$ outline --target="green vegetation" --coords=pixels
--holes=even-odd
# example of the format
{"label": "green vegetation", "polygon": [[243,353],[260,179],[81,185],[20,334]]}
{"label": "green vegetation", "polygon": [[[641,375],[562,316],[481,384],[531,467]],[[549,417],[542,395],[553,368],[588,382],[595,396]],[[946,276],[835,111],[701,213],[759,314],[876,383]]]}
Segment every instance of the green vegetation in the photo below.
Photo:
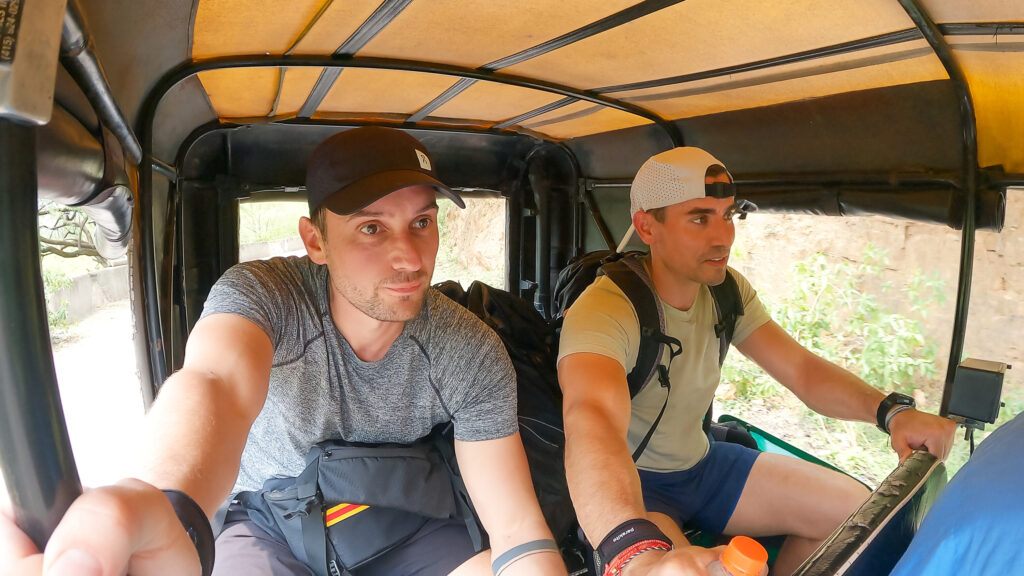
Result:
{"label": "green vegetation", "polygon": [[438,225],[440,241],[432,283],[451,279],[458,281],[464,288],[468,288],[472,281],[477,280],[502,289],[505,283],[504,232],[506,204],[504,199],[466,198],[467,207],[463,210],[447,199],[439,199]]}
{"label": "green vegetation", "polygon": [[59,340],[71,325],[68,318],[69,303],[65,300],[57,301],[57,292],[72,285],[72,278],[107,267],[110,263],[100,256],[96,249],[93,236],[95,225],[83,211],[47,201],[39,201],[37,213],[39,236],[40,265],[43,277],[49,327],[52,339]]}
{"label": "green vegetation", "polygon": [[[928,399],[922,408],[936,413],[942,385],[937,379],[936,366],[937,344],[926,335],[921,322],[929,310],[944,303],[943,282],[935,276],[915,271],[900,290],[902,298],[911,303],[910,317],[894,312],[881,304],[871,292],[890,293],[895,287],[878,279],[888,263],[885,251],[868,245],[859,264],[831,261],[821,253],[796,264],[791,272],[791,293],[775,303],[763,299],[776,322],[812,352],[853,372],[881,391],[894,390]],[[895,453],[888,447],[888,437],[873,427],[826,418],[811,412],[757,366],[740,354],[731,354],[723,369],[724,394],[720,398],[723,410],[774,431],[778,424],[782,437],[874,485],[887,475],[896,463]],[[765,411],[771,423],[765,423]]]}
{"label": "green vegetation", "polygon": [[282,201],[284,202],[242,202],[239,206],[239,237],[241,245],[248,244],[275,241],[298,236],[298,222],[300,217],[308,215],[308,208],[305,202]]}
{"label": "green vegetation", "polygon": [[69,329],[68,312],[69,303],[65,300],[57,301],[57,292],[63,289],[71,287],[72,279],[62,272],[44,269],[43,276],[45,295],[47,303],[47,315],[51,338]]}

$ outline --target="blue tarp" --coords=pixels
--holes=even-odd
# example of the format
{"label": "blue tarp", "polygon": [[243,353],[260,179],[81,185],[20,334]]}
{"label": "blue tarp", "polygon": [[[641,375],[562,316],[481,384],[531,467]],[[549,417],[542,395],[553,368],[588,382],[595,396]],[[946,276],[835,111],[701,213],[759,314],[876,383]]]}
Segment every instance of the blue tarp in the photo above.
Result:
{"label": "blue tarp", "polygon": [[967,464],[956,474],[928,512],[919,530],[891,576],[993,576],[1024,575],[1024,554],[1020,548],[1024,539],[1024,414],[1020,414],[991,434],[980,444]]}

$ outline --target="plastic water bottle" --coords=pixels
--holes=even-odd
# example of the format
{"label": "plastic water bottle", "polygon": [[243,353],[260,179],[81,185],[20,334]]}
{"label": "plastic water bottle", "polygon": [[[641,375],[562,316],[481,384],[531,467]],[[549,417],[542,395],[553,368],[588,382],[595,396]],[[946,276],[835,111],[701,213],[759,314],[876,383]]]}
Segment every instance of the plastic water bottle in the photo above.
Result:
{"label": "plastic water bottle", "polygon": [[743,536],[735,536],[729,543],[719,560],[708,565],[708,572],[710,576],[767,576],[768,570],[767,566],[768,556],[767,552],[761,544],[751,538]]}

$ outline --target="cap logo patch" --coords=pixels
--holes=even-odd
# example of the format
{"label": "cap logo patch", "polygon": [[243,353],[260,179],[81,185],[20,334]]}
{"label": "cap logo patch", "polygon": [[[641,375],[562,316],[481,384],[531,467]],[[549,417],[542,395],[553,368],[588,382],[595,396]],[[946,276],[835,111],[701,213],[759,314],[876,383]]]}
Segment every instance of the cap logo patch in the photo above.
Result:
{"label": "cap logo patch", "polygon": [[420,167],[427,171],[431,170],[431,166],[430,161],[427,155],[421,151],[417,149],[415,152],[417,156]]}

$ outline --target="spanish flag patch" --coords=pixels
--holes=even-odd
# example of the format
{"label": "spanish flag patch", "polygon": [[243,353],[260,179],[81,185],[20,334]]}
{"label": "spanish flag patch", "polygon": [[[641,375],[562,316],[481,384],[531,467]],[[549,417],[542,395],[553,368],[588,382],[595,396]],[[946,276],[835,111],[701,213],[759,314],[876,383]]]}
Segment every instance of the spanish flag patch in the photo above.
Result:
{"label": "spanish flag patch", "polygon": [[325,525],[329,527],[335,524],[353,516],[369,508],[369,506],[357,504],[342,503],[327,510],[325,517]]}

